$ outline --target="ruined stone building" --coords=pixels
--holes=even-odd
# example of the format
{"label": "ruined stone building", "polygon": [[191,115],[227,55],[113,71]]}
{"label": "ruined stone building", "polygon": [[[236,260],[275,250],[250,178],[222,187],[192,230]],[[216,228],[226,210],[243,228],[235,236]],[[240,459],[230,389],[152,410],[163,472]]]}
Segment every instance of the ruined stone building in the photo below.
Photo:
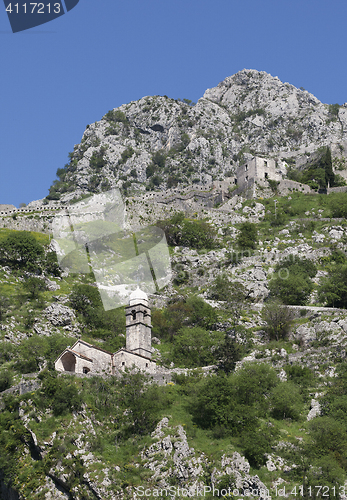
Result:
{"label": "ruined stone building", "polygon": [[79,340],[71,347],[66,348],[63,352],[57,359],[55,363],[55,369],[62,372],[70,372],[81,374],[116,374],[125,369],[135,367],[153,374],[156,370],[156,364],[151,358],[152,354],[151,339],[151,311],[149,307],[147,294],[138,288],[130,295],[129,305],[126,308],[126,347],[119,349],[115,354],[81,340]]}
{"label": "ruined stone building", "polygon": [[236,175],[235,184],[241,187],[246,187],[251,181],[258,182],[265,182],[269,180],[273,180],[280,181],[282,178],[282,173],[276,169],[276,161],[272,159],[268,159],[257,157],[253,157],[253,158],[243,165],[237,168]]}

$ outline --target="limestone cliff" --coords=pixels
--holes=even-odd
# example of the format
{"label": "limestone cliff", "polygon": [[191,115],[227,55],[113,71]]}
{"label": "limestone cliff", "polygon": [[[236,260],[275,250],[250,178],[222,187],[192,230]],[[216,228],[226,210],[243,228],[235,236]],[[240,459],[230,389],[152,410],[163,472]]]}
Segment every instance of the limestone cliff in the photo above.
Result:
{"label": "limestone cliff", "polygon": [[115,186],[122,187],[125,193],[144,190],[164,190],[177,185],[202,184],[232,176],[237,166],[254,155],[286,160],[292,165],[302,166],[319,147],[329,145],[336,163],[343,169],[345,152],[347,148],[347,104],[333,105],[324,104],[306,90],[296,88],[266,73],[253,70],[243,70],[218,84],[216,88],[208,89],[195,105],[188,100],[180,101],[163,96],[147,96],[110,111],[99,121],[87,126],[80,143],[70,155],[70,163],[58,171],[59,180],[55,181],[50,190],[49,199],[66,202],[90,192],[99,192]]}

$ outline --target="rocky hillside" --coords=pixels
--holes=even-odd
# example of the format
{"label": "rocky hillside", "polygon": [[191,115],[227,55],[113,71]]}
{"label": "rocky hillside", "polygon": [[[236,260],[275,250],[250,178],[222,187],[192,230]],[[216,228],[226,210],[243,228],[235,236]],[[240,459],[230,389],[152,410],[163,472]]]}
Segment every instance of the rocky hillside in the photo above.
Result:
{"label": "rocky hillside", "polygon": [[331,146],[335,167],[343,170],[345,166],[344,159],[347,149],[347,105],[324,104],[307,91],[282,82],[277,78],[266,73],[253,70],[244,70],[226,79],[213,89],[208,89],[196,104],[188,100],[179,101],[163,96],[148,96],[110,111],[99,121],[87,126],[81,141],[70,155],[70,163],[57,171],[58,179],[50,189],[49,200],[69,201],[89,192],[95,193],[116,186],[122,186],[125,193],[144,190],[164,190],[177,185],[204,184],[231,176],[237,166],[253,155],[285,159],[290,166],[301,166],[306,164],[311,154],[323,146]]}
{"label": "rocky hillside", "polygon": [[[79,338],[113,352],[124,345],[125,318],[123,308],[104,312],[91,275],[69,275],[58,270],[48,235],[0,229],[0,448],[0,483],[3,500],[102,499],[118,500],[138,498],[147,489],[152,498],[158,497],[158,490],[183,491],[192,499],[202,490],[210,500],[219,495],[218,490],[244,497],[265,499],[279,491],[293,499],[301,487],[309,499],[315,485],[327,485],[333,499],[333,488],[339,488],[341,500],[347,499],[343,492],[346,476],[345,456],[347,444],[341,437],[347,435],[345,418],[347,319],[346,193],[307,195],[296,192],[284,197],[277,196],[276,214],[273,199],[237,200],[214,208],[194,206],[196,216],[189,218],[174,210],[158,223],[165,230],[170,248],[173,280],[166,288],[150,296],[153,330],[153,355],[160,366],[184,369],[165,386],[147,385],[144,374],[127,374],[120,380],[114,377],[88,377],[58,376],[52,367],[57,356]],[[151,207],[145,199],[134,210],[129,202],[130,215],[141,210],[136,223],[149,224],[144,215]],[[289,305],[283,317],[276,298]],[[204,376],[206,365],[213,366],[211,375]],[[13,225],[21,222],[8,217]],[[155,213],[147,215],[154,221]]]}
{"label": "rocky hillside", "polygon": [[[0,218],[0,500],[119,500],[166,497],[212,498],[324,498],[346,500],[347,476],[346,363],[347,341],[347,193],[333,191],[325,196],[289,180],[285,191],[277,183],[258,185],[250,200],[242,193],[223,197],[236,167],[251,154],[282,159],[299,170],[313,168],[321,146],[330,145],[336,171],[345,175],[345,138],[347,106],[321,104],[315,97],[263,72],[244,70],[211,89],[197,103],[150,96],[108,112],[101,121],[89,126],[50,191],[48,206],[39,201],[19,211],[4,206]],[[171,260],[172,280],[166,287],[149,296],[152,313],[152,358],[171,375],[172,382],[153,385],[143,372],[125,372],[122,377],[59,374],[54,369],[54,360],[79,338],[113,353],[125,345],[125,309],[104,310],[92,273],[84,275],[60,270],[51,240],[52,222],[60,208],[71,201],[118,185],[126,196],[127,222],[134,233],[154,224],[165,232]]]}

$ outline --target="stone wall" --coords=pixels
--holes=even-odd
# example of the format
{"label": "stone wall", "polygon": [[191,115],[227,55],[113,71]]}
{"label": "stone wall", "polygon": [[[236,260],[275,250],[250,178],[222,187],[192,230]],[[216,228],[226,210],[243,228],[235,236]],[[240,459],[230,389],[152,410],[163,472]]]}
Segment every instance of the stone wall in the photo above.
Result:
{"label": "stone wall", "polygon": [[138,355],[127,350],[123,348],[113,355],[113,369],[112,371],[114,375],[119,371],[124,371],[125,369],[129,369],[134,366],[138,369],[142,370],[151,375],[156,373],[156,363],[149,358]]}
{"label": "stone wall", "polygon": [[339,192],[347,192],[347,186],[343,186],[339,187],[327,188],[327,194]]}
{"label": "stone wall", "polygon": [[0,213],[8,211],[17,210],[15,206],[10,204],[0,204]]}
{"label": "stone wall", "polygon": [[307,185],[291,180],[287,179],[282,179],[279,184],[278,189],[279,193],[284,196],[290,193],[291,191],[296,190],[306,194],[316,194],[316,191],[312,189]]}

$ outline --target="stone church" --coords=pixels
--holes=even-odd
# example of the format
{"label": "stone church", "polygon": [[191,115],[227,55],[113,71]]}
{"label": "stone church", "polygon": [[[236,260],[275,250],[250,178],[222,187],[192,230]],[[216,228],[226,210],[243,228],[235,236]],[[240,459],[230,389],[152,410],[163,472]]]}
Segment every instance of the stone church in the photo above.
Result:
{"label": "stone church", "polygon": [[119,349],[116,353],[112,353],[101,348],[88,343],[82,340],[78,340],[73,346],[65,349],[55,362],[55,368],[57,371],[81,374],[113,374],[115,375],[126,368],[136,368],[151,373],[156,373],[156,364],[151,358],[152,353],[151,342],[151,311],[148,304],[148,295],[138,288],[130,294],[129,304],[126,308],[126,347]]}

